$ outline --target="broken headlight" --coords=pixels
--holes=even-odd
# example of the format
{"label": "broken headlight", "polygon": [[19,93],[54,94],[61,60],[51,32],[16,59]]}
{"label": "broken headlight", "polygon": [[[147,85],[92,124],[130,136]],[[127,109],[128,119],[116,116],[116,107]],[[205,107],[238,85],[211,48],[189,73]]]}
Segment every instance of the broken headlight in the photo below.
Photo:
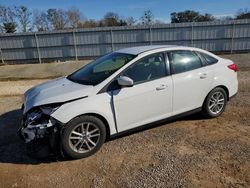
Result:
{"label": "broken headlight", "polygon": [[59,108],[59,106],[55,107],[44,106],[39,108],[41,109],[41,110],[44,114],[49,115],[50,115],[54,112]]}
{"label": "broken headlight", "polygon": [[46,106],[42,106],[34,109],[34,110],[27,114],[25,123],[27,127],[32,128],[32,127],[36,127],[41,129],[50,127],[54,124],[52,124],[50,115],[54,112],[60,107],[58,106],[52,106],[54,107]]}

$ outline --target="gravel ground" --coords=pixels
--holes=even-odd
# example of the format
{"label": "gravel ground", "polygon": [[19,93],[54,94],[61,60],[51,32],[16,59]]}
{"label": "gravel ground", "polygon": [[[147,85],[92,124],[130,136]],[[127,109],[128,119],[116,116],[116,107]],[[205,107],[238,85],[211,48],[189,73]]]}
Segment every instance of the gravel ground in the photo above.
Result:
{"label": "gravel ground", "polygon": [[[211,119],[202,119],[200,115],[192,115],[175,121],[167,122],[156,125],[151,128],[110,141],[106,143],[97,154],[86,159],[71,161],[51,159],[43,160],[36,160],[28,157],[25,152],[24,145],[17,136],[16,131],[19,126],[21,115],[19,108],[21,104],[21,97],[17,96],[0,97],[0,187],[110,187],[217,187],[250,187],[250,75],[250,71],[246,70],[239,72],[239,78],[240,86],[238,95],[229,102],[225,112],[219,118]],[[250,69],[250,63],[243,66]]]}

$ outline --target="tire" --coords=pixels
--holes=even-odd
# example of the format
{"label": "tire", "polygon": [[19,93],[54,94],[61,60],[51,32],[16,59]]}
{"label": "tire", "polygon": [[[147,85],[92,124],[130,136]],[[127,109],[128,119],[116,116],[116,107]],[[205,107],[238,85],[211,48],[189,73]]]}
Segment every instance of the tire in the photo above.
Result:
{"label": "tire", "polygon": [[209,118],[215,118],[219,116],[224,112],[227,102],[227,96],[226,92],[223,88],[219,87],[215,88],[207,95],[207,96],[203,104],[202,109],[202,113],[204,117]]}
{"label": "tire", "polygon": [[98,151],[101,147],[105,141],[106,137],[106,129],[104,124],[101,120],[94,116],[81,116],[79,117],[74,119],[67,124],[62,133],[61,139],[62,147],[64,153],[71,158],[76,159],[84,158],[92,155]]}

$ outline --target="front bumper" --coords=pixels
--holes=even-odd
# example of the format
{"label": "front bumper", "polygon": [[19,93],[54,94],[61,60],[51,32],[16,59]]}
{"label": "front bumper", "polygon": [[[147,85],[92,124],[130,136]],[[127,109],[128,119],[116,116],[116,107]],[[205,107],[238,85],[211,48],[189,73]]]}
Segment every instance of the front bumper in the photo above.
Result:
{"label": "front bumper", "polygon": [[36,157],[45,157],[53,153],[58,153],[60,150],[59,144],[60,136],[60,132],[62,125],[62,124],[51,117],[47,115],[41,115],[39,119],[30,123],[27,119],[27,115],[24,115],[21,125],[18,131],[18,134],[21,139],[26,143],[27,149],[28,154],[30,154]]}
{"label": "front bumper", "polygon": [[50,122],[52,121],[49,121],[48,125],[47,123],[47,127],[44,127],[44,123],[43,126],[39,125],[31,127],[32,126],[26,125],[24,124],[24,120],[23,122],[22,120],[20,130],[19,128],[18,133],[21,139],[26,143],[28,143],[32,141],[37,139],[41,139],[46,138],[46,136],[50,135],[51,132],[57,132],[57,127]]}

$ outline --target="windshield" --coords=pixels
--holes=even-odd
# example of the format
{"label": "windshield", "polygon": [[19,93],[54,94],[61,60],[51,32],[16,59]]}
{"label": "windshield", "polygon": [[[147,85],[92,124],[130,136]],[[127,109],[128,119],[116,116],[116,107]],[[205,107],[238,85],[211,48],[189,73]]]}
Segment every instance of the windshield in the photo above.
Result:
{"label": "windshield", "polygon": [[134,58],[136,56],[134,55],[114,52],[101,57],[94,61],[88,64],[82,68],[68,76],[67,78],[72,81],[75,82],[86,85],[97,85],[110,76],[119,69]]}

